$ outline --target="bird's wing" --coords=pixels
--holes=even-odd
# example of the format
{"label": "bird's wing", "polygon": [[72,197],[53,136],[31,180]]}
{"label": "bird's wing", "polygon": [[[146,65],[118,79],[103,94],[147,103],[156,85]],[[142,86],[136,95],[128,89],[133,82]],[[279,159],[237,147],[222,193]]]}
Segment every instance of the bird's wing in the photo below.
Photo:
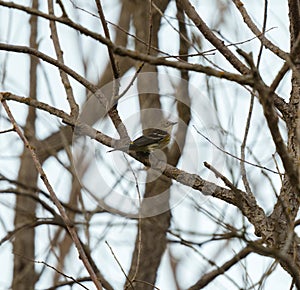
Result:
{"label": "bird's wing", "polygon": [[142,146],[143,147],[154,143],[155,141],[155,139],[147,137],[148,136],[142,136],[138,138],[133,141],[130,146],[134,146],[135,148],[135,146],[140,147]]}

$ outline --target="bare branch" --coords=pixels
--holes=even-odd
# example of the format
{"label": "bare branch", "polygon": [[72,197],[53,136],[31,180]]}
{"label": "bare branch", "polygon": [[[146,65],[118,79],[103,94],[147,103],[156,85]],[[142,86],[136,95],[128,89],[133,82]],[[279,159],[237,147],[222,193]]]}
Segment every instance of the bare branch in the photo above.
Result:
{"label": "bare branch", "polygon": [[187,289],[190,290],[196,290],[201,289],[208,285],[211,282],[217,277],[223,274],[227,271],[233,266],[238,263],[252,252],[252,248],[249,246],[247,246],[238,253],[232,258],[221,266],[214,270],[202,276],[194,285]]}
{"label": "bare branch", "polygon": [[16,122],[10,110],[5,101],[1,97],[0,101],[2,102],[3,106],[15,129],[21,139],[30,152],[35,165],[44,183],[48,190],[53,201],[58,209],[75,244],[82,261],[91,276],[91,278],[95,285],[97,289],[102,290],[102,286],[94,272],[94,271],[89,262],[86,255],[81,243],[78,237],[76,230],[66,214],[65,210],[61,204],[54,191],[34,151],[27,139],[23,134]]}
{"label": "bare branch", "polygon": [[[64,71],[60,69],[60,74],[62,82],[64,86],[71,111],[71,116],[73,116],[77,119],[79,112],[79,107],[74,97],[73,92],[68,76]],[[63,52],[61,48],[59,39],[56,27],[56,22],[54,21],[50,21],[51,37],[55,50],[57,57],[59,62],[63,64],[64,63]],[[53,0],[48,0],[48,5],[49,15],[54,15]]]}
{"label": "bare branch", "polygon": [[35,56],[57,67],[65,72],[71,76],[89,90],[94,93],[98,90],[98,86],[94,85],[88,81],[69,67],[59,61],[54,59],[47,55],[37,50],[30,47],[24,46],[19,46],[1,43],[0,44],[0,50],[12,51],[14,52],[23,53]]}
{"label": "bare branch", "polygon": [[[153,65],[163,65],[172,67],[180,69],[185,69],[193,71],[201,72],[215,77],[222,78],[242,84],[246,84],[251,85],[252,83],[251,78],[246,77],[248,75],[242,76],[224,71],[216,70],[210,67],[204,66],[197,64],[169,61],[163,58],[159,58],[127,49],[126,48],[114,45],[110,40],[96,33],[91,31],[84,27],[80,25],[75,23],[68,18],[57,17],[49,15],[40,11],[24,6],[9,2],[0,1],[0,5],[13,8],[51,20],[59,22],[69,26],[82,33],[93,38],[106,45],[112,48],[113,52],[121,56],[127,56],[139,60],[147,62]],[[4,48],[5,46],[4,44],[0,44],[0,49],[9,50]],[[9,49],[13,52],[15,50]]]}
{"label": "bare branch", "polygon": [[57,109],[45,103],[29,98],[20,97],[7,92],[3,92],[5,93],[0,93],[0,97],[2,96],[3,100],[12,100],[32,106],[32,107],[40,109],[58,117],[62,119],[63,122],[73,127],[76,126],[77,132],[90,137],[101,142],[103,145],[110,146],[118,142],[118,140],[116,140],[91,127],[88,125],[76,120],[66,113],[63,110]]}
{"label": "bare branch", "polygon": [[287,61],[289,65],[293,65],[290,59],[290,55],[282,50],[277,46],[267,39],[265,35],[258,28],[252,20],[244,6],[244,4],[239,0],[232,0],[233,2],[236,6],[238,10],[241,14],[245,22],[249,28],[253,33],[262,43],[265,47],[281,58]]}
{"label": "bare branch", "polygon": [[[107,22],[105,18],[105,17],[100,0],[95,0],[100,18],[104,31],[105,37],[109,40],[111,40],[109,30],[107,26]],[[112,71],[113,71],[114,79],[116,80],[120,77],[118,68],[111,47],[108,47],[109,58],[111,63]],[[113,94],[116,96],[117,94],[118,93]],[[119,90],[117,89],[116,89],[117,92]],[[118,84],[117,87],[118,88]]]}
{"label": "bare branch", "polygon": [[188,16],[194,23],[199,30],[200,30],[207,40],[211,42],[211,44],[215,46],[218,51],[233,65],[233,67],[241,73],[245,75],[249,74],[249,69],[237,58],[221,40],[216,37],[212,31],[201,18],[194,8],[188,0],[182,0],[179,2],[185,12]]}
{"label": "bare branch", "polygon": [[[253,109],[254,101],[254,95],[252,92],[250,103],[248,115],[246,123],[244,137],[241,147],[241,159],[244,160],[245,160],[245,149],[248,135],[250,124]],[[242,178],[245,188],[246,192],[250,195],[253,195],[250,185],[248,181],[246,173],[245,164],[244,162],[241,162],[240,165],[241,170]]]}

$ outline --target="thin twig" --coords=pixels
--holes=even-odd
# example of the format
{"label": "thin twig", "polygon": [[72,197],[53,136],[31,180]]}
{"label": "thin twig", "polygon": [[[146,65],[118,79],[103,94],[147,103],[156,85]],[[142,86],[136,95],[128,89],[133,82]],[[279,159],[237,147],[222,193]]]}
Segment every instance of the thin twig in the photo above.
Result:
{"label": "thin twig", "polygon": [[199,30],[204,36],[213,46],[217,48],[220,53],[227,59],[229,63],[231,63],[234,68],[244,75],[250,74],[249,73],[249,68],[247,68],[229,48],[225,46],[225,45],[222,40],[219,39],[212,31],[203,20],[196,11],[195,9],[189,1],[190,0],[180,0],[180,4],[187,15],[194,23]]}
{"label": "thin twig", "polygon": [[[111,40],[109,30],[107,26],[107,21],[106,21],[102,6],[100,0],[95,0],[102,25],[104,32],[106,38],[110,40]],[[120,75],[119,72],[115,58],[113,54],[113,52],[110,47],[108,47],[108,51],[111,65],[115,81],[116,80],[118,80]],[[117,95],[117,92],[116,94],[113,95]]]}
{"label": "thin twig", "polygon": [[[112,69],[113,73],[113,89],[112,93],[111,100],[112,101],[110,105],[112,107],[108,110],[108,114],[113,122],[115,127],[119,134],[121,139],[125,140],[130,140],[127,130],[120,117],[117,108],[117,103],[115,103],[118,95],[119,95],[120,79],[119,80],[120,75],[113,51],[113,47],[109,46],[107,46],[107,48]],[[111,43],[112,43],[109,31],[103,10],[100,0],[95,0],[100,18],[104,31],[105,36],[107,40]]]}
{"label": "thin twig", "polygon": [[[245,149],[247,141],[248,133],[249,131],[251,118],[253,110],[254,100],[254,93],[252,93],[251,96],[249,110],[247,119],[246,124],[243,141],[241,145],[241,159],[244,160],[245,160]],[[251,194],[252,195],[253,194],[249,183],[248,181],[244,162],[240,162],[240,166],[241,170],[242,180],[244,184],[246,192],[250,195]]]}
{"label": "thin twig", "polygon": [[[194,44],[193,42],[189,40],[187,36],[185,35],[171,23],[161,10],[156,4],[152,2],[153,7],[157,10],[160,14],[167,22],[172,28],[180,37],[180,39],[184,40],[189,46],[194,48],[197,52],[197,54],[195,54],[195,56],[204,55],[205,53],[198,50],[198,49]],[[179,58],[180,56],[179,54],[178,56],[172,55],[171,57]],[[171,56],[166,56],[169,57]]]}
{"label": "thin twig", "polygon": [[[64,273],[58,269],[56,267],[52,266],[44,261],[40,261],[29,259],[25,256],[22,255],[22,256],[16,253],[15,254],[20,256],[36,264],[42,264],[49,268],[53,270],[64,277],[73,281],[74,284],[78,284],[79,285],[83,288],[88,290],[90,289],[86,287],[76,279],[71,276]],[[88,279],[87,281],[89,281]],[[90,277],[89,278],[90,280]]]}
{"label": "thin twig", "polygon": [[208,285],[210,282],[215,281],[216,277],[222,275],[227,271],[233,266],[238,263],[243,259],[247,257],[252,251],[251,247],[247,246],[246,247],[236,254],[231,259],[226,262],[221,266],[218,266],[217,269],[213,270],[212,271],[205,274],[192,286],[187,289],[192,290],[201,289]]}
{"label": "thin twig", "polygon": [[[264,3],[264,14],[262,30],[263,35],[265,35],[266,30],[266,26],[268,14],[267,12],[268,8],[268,0],[265,0]],[[256,65],[258,69],[260,64],[263,48],[264,47],[262,43],[261,44],[257,59],[257,63]]]}
{"label": "thin twig", "polygon": [[246,24],[253,33],[253,34],[257,36],[265,47],[281,58],[289,62],[290,65],[291,63],[289,54],[285,52],[282,50],[268,39],[266,37],[258,28],[253,21],[245,8],[243,3],[239,0],[232,0],[238,10],[243,18]]}
{"label": "thin twig", "polygon": [[118,264],[120,268],[126,279],[131,286],[132,289],[134,289],[134,287],[131,281],[127,275],[120,262],[116,256],[112,248],[108,242],[109,241],[105,241],[105,242],[110,250],[114,258]]}
{"label": "thin twig", "polygon": [[194,124],[193,126],[198,134],[200,135],[216,148],[225,154],[230,156],[234,158],[235,159],[239,160],[239,161],[250,165],[261,169],[266,170],[275,174],[281,174],[282,176],[282,173],[278,173],[278,172],[268,168],[264,166],[259,165],[248,161],[240,158],[227,151],[226,151],[218,146],[214,143],[207,137],[198,130]]}
{"label": "thin twig", "polygon": [[259,96],[259,100],[262,106],[264,114],[266,120],[274,143],[277,151],[281,159],[286,173],[292,186],[294,187],[296,192],[300,194],[300,188],[298,172],[295,165],[292,157],[289,152],[286,144],[279,129],[278,122],[279,122],[277,114],[274,107],[274,94],[270,90],[270,88],[266,86],[253,62],[252,54],[247,54],[240,50],[239,52],[246,60],[251,68],[253,76],[254,81],[254,89],[258,91]]}
{"label": "thin twig", "polygon": [[142,234],[141,226],[142,218],[141,214],[142,206],[142,202],[141,195],[139,187],[137,178],[135,172],[134,172],[132,167],[129,162],[124,153],[123,154],[125,159],[134,177],[137,191],[138,195],[139,205],[138,226],[138,236],[137,240],[138,240],[137,252],[137,256],[136,269],[134,274],[133,275],[132,280],[134,280],[138,273],[140,262],[141,252]]}
{"label": "thin twig", "polygon": [[[60,74],[62,82],[66,92],[67,98],[71,111],[71,116],[73,116],[77,119],[79,112],[79,107],[75,100],[72,87],[68,77],[68,74],[61,69],[59,69]],[[54,21],[50,21],[51,38],[54,46],[57,58],[59,62],[64,64],[63,52],[61,48],[59,39],[56,27],[56,22]],[[48,0],[48,7],[49,15],[54,15],[54,13],[53,0]],[[64,9],[63,12],[65,13]]]}
{"label": "thin twig", "polygon": [[146,62],[142,62],[139,66],[131,80],[127,86],[121,94],[119,94],[119,95],[116,101],[117,101],[123,97],[128,91],[130,89],[134,82],[137,78],[143,67],[145,63]]}
{"label": "thin twig", "polygon": [[6,130],[0,131],[0,134],[2,134],[15,131],[15,128],[10,128],[12,129],[8,129]]}
{"label": "thin twig", "polygon": [[[275,154],[272,154],[272,158],[274,162],[276,168],[278,172],[280,172],[278,163],[275,157]],[[280,174],[281,185],[282,184],[283,186],[283,183],[284,179],[282,174]]]}
{"label": "thin twig", "polygon": [[224,183],[227,186],[231,189],[235,191],[236,189],[237,191],[237,187],[215,168],[210,164],[206,162],[204,162],[204,166],[206,167],[214,173],[216,177],[221,179]]}

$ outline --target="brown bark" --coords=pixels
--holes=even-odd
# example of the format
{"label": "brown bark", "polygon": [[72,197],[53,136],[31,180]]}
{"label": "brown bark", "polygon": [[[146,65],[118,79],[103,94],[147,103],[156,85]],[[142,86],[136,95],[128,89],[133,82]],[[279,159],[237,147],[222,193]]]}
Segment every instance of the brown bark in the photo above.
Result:
{"label": "brown bark", "polygon": [[[270,217],[270,226],[272,230],[272,233],[269,238],[270,246],[274,247],[283,252],[286,252],[291,260],[294,260],[299,270],[300,264],[300,249],[296,240],[295,241],[294,224],[300,203],[300,199],[294,187],[290,184],[289,178],[285,176],[278,200]],[[293,70],[292,77],[292,89],[289,102],[289,113],[285,119],[287,128],[288,138],[287,147],[288,145],[288,151],[293,160],[294,164],[298,166],[297,170],[299,180],[299,169],[300,151],[299,142],[297,142],[297,125],[299,122],[299,117],[298,113],[299,109],[300,91],[300,81]],[[289,5],[290,31],[291,37],[291,51],[294,51],[294,45],[299,35],[300,25],[299,27],[300,11],[299,0],[290,0]],[[298,71],[300,70],[300,53],[299,49],[294,55],[293,60]],[[283,267],[292,274],[285,261],[280,262]]]}
{"label": "brown bark", "polygon": [[[133,283],[135,289],[152,289],[155,284],[158,268],[163,254],[167,246],[166,232],[170,225],[171,212],[166,212],[159,215],[139,219],[139,226],[140,230],[137,235],[129,273],[128,276],[130,280],[137,281]],[[149,48],[152,46],[157,47],[158,43],[158,33],[160,25],[161,16],[158,12],[154,12],[150,2],[147,2],[147,5],[142,5],[136,0],[133,18],[137,38],[143,40],[143,43],[135,41],[136,50],[153,54],[156,53]],[[141,121],[143,128],[149,128],[152,124],[149,114],[145,114],[146,110],[150,108],[154,108],[158,109],[156,118],[162,118],[160,99],[158,94],[150,93],[140,93],[139,96]],[[169,188],[172,182],[164,177],[161,177],[152,182],[148,182],[153,177],[148,172],[144,198],[158,195],[164,192],[166,197],[163,202],[168,204],[169,200]],[[146,83],[140,79],[138,83],[138,88],[140,92],[151,85],[151,91],[158,91],[158,80],[153,78],[151,84]],[[144,72],[157,72],[156,67],[146,64],[143,69]],[[169,1],[157,1],[157,6],[163,11],[165,10]],[[152,209],[144,209],[148,211]],[[148,44],[148,47],[144,44]]]}
{"label": "brown bark", "polygon": [[[129,279],[133,280],[135,289],[153,289],[156,280],[158,268],[168,243],[166,235],[171,222],[171,211],[169,210],[158,215],[144,218],[142,217],[139,221],[140,232],[137,234],[134,251],[129,274]],[[155,55],[155,51],[151,50],[150,46],[158,47],[158,34],[160,26],[161,16],[156,10],[152,11],[153,7],[142,7],[139,5],[136,10],[134,21],[137,32],[138,39],[150,40],[148,50],[150,54]],[[165,208],[169,208],[170,189],[172,182],[163,175],[154,181],[150,181],[152,178],[151,172],[148,172],[144,198],[158,196],[164,192],[164,197],[160,202],[159,206]],[[141,118],[143,129],[153,125],[153,119],[163,118],[162,111],[158,112],[155,117],[143,112],[149,108],[161,109],[160,99],[158,94],[144,93],[139,95]],[[189,97],[187,85],[188,77],[187,72],[181,71],[182,77],[187,82],[179,84],[180,89],[177,97],[185,103],[178,101],[177,107],[179,119],[188,124],[190,119]],[[181,152],[179,148],[183,149],[186,132],[186,127],[182,127],[180,123],[176,137],[177,144],[167,153],[168,163],[175,166],[179,160]],[[154,78],[150,85],[147,81],[138,83],[139,87],[144,90],[150,86],[158,91],[158,80]],[[186,36],[183,13],[180,10],[177,14],[181,33]],[[187,55],[188,47],[183,40],[181,42],[179,54]],[[163,13],[166,8],[169,1],[158,1],[156,4]],[[156,68],[145,64],[143,71],[152,72],[156,72]],[[136,42],[136,48],[140,51],[144,51],[148,49],[141,44]],[[142,29],[143,25],[145,26],[145,19],[148,19],[146,27],[152,27],[152,30]],[[151,209],[144,207],[142,202],[142,212],[151,212]],[[149,10],[153,13],[149,16]]]}
{"label": "brown bark", "polygon": [[[17,234],[13,242],[14,262],[14,267],[12,287],[13,290],[26,290],[35,288],[36,277],[34,263],[28,261],[33,261],[35,257],[35,231],[34,227],[29,227]],[[16,196],[16,207],[14,224],[16,228],[22,225],[29,224],[35,221],[35,215],[36,203],[33,199],[20,195]],[[37,184],[38,173],[35,167],[29,152],[25,146],[21,158],[21,163],[18,176],[18,182],[35,187]],[[36,99],[37,81],[37,73],[38,59],[34,57],[30,57],[29,88],[30,86],[29,94],[30,98]],[[26,123],[24,130],[27,138],[31,141],[35,141],[35,125],[36,115],[35,108],[29,107]],[[38,25],[36,16],[32,16],[30,19],[31,32],[30,33],[30,46],[34,48],[38,48],[37,41],[37,31]],[[38,8],[38,0],[34,0],[32,3],[32,7],[36,9]]]}

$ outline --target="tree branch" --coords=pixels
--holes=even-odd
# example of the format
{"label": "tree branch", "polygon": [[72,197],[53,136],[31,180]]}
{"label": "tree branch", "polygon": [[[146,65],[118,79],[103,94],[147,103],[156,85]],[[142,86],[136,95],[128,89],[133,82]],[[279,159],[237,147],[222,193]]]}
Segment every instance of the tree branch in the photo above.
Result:
{"label": "tree branch", "polygon": [[212,31],[201,18],[194,8],[188,0],[181,0],[179,2],[185,12],[188,16],[194,23],[196,26],[210,43],[232,64],[234,68],[244,75],[250,74],[249,73],[249,68],[242,63],[230,50],[227,46],[225,46],[224,42],[219,39],[215,35]]}
{"label": "tree branch", "polygon": [[2,95],[0,95],[0,100],[11,122],[20,138],[24,144],[29,150],[36,168],[39,173],[41,178],[50,194],[52,200],[58,209],[63,220],[72,238],[77,249],[79,255],[86,269],[91,276],[92,281],[98,290],[103,290],[102,286],[97,277],[86,255],[83,247],[80,241],[76,230],[74,226],[69,219],[69,218],[53,189],[33,149],[28,141],[17,124],[5,100],[2,99]]}
{"label": "tree branch", "polygon": [[223,274],[227,271],[233,266],[249,255],[253,250],[250,246],[247,246],[238,253],[232,258],[228,261],[223,264],[223,265],[212,271],[203,275],[194,285],[187,289],[190,290],[196,290],[201,289],[208,285],[211,282],[218,276]]}
{"label": "tree branch", "polygon": [[[248,78],[247,75],[242,76],[238,74],[235,74],[224,71],[214,69],[210,67],[200,65],[177,61],[169,61],[161,57],[150,56],[150,55],[127,49],[121,46],[117,46],[108,39],[74,22],[70,19],[65,17],[56,17],[28,7],[10,2],[0,1],[0,5],[11,8],[14,8],[30,14],[33,14],[44,18],[50,20],[56,21],[71,27],[77,31],[94,39],[112,48],[113,52],[121,56],[127,56],[134,59],[146,62],[153,65],[162,65],[176,68],[189,70],[204,73],[208,75],[229,80],[234,81],[240,84],[249,85],[253,84],[251,78]],[[6,44],[0,44],[0,48],[5,50],[14,51],[11,46],[10,50]],[[18,51],[25,53],[29,53],[31,52]],[[74,77],[73,75],[70,76]],[[85,87],[89,88],[88,86]]]}
{"label": "tree branch", "polygon": [[[64,86],[71,111],[71,116],[73,116],[77,119],[79,112],[79,107],[74,97],[73,90],[69,81],[67,73],[61,69],[59,70],[62,82]],[[55,21],[50,21],[51,38],[54,46],[57,58],[60,63],[64,63],[63,52],[61,48]],[[54,15],[54,13],[53,0],[48,0],[48,7],[49,15]]]}
{"label": "tree branch", "polygon": [[233,2],[242,16],[244,21],[248,27],[252,32],[262,43],[265,47],[281,58],[288,62],[288,63],[291,67],[292,63],[290,57],[290,55],[282,50],[265,37],[264,33],[261,32],[252,20],[244,6],[244,4],[239,0],[233,0]]}

